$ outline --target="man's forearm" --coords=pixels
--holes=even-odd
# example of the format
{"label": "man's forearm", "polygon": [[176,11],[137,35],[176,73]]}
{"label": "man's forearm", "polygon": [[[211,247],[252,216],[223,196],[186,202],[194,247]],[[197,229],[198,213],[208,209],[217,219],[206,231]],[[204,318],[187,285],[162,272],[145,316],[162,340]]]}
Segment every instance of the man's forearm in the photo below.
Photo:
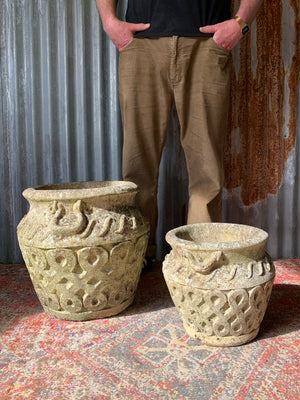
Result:
{"label": "man's forearm", "polygon": [[117,1],[119,0],[96,0],[96,4],[102,21],[103,27],[105,31],[107,30],[107,26],[114,20],[117,18],[116,15],[116,11]]}
{"label": "man's forearm", "polygon": [[[239,24],[233,19],[232,19],[213,25],[209,25],[204,27],[200,27],[200,31],[204,33],[213,33],[213,39],[221,46],[229,50],[231,50],[240,40],[243,36]],[[264,0],[240,0],[240,6],[236,14],[240,18],[249,25],[253,22],[257,12],[261,5]]]}
{"label": "man's forearm", "polygon": [[255,17],[257,12],[262,4],[263,0],[241,0],[240,2],[240,6],[236,14],[238,16],[249,25],[252,23]]}

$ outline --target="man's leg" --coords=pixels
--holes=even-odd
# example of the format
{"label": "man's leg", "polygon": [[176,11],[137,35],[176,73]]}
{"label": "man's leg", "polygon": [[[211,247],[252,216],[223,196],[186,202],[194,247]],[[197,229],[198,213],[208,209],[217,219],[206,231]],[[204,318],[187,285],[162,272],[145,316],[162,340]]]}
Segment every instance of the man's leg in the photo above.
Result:
{"label": "man's leg", "polygon": [[166,38],[136,39],[120,53],[119,66],[119,91],[124,135],[123,156],[123,179],[137,184],[139,188],[137,202],[142,211],[150,219],[151,231],[147,256],[155,256],[155,234],[157,223],[157,194],[159,166],[166,138],[168,121],[173,98],[169,83],[169,40]]}
{"label": "man's leg", "polygon": [[229,98],[229,92],[231,69],[231,54],[229,50],[223,49],[210,38],[184,38],[179,38],[178,47],[178,62],[180,66],[180,79],[175,87],[175,100],[181,125],[181,141],[185,152],[189,177],[189,200],[188,223],[207,222],[214,222],[221,221],[222,215],[223,159],[224,140],[226,135]]}

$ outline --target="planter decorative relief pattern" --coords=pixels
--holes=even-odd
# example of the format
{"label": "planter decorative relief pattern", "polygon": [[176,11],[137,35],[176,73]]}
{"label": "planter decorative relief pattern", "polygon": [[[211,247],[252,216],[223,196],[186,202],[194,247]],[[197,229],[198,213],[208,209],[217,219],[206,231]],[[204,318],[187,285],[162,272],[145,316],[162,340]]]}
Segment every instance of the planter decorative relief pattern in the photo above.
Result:
{"label": "planter decorative relief pattern", "polygon": [[45,311],[59,318],[70,320],[85,320],[112,316],[122,311],[132,303],[140,275],[148,240],[149,225],[135,205],[137,186],[130,182],[83,182],[42,186],[25,190],[23,194],[30,204],[30,210],[18,226],[18,237],[22,254],[34,285],[35,290]]}
{"label": "planter decorative relief pattern", "polygon": [[262,230],[244,225],[228,224],[211,224],[207,223],[184,226],[171,231],[166,235],[167,240],[172,247],[172,251],[166,258],[163,265],[163,271],[171,296],[182,318],[185,329],[189,335],[209,345],[220,346],[231,346],[243,344],[251,340],[257,335],[268,304],[275,275],[275,270],[272,260],[264,251],[268,235]]}

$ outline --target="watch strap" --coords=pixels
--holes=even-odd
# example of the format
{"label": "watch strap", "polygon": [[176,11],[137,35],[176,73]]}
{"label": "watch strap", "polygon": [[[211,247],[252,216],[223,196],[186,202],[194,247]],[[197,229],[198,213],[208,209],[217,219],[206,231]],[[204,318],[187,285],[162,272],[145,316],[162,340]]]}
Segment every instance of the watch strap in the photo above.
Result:
{"label": "watch strap", "polygon": [[243,36],[247,34],[248,33],[250,29],[247,23],[240,18],[240,17],[237,16],[234,18],[237,23],[239,24],[241,31],[241,32]]}

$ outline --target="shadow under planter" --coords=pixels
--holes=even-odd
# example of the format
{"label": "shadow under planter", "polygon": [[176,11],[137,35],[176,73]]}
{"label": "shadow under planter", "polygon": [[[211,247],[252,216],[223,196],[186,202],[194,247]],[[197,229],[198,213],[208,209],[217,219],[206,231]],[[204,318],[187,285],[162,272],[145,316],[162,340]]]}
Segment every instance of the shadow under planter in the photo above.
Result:
{"label": "shadow under planter", "polygon": [[138,188],[134,183],[119,181],[107,181],[105,182],[79,182],[55,184],[30,188],[23,192],[24,197],[29,201],[30,207],[28,214],[23,218],[18,227],[18,239],[22,253],[36,292],[45,311],[54,316],[62,319],[80,321],[106,317],[118,314],[132,303],[140,276],[148,240],[149,224],[136,207],[135,200]]}
{"label": "shadow under planter", "polygon": [[266,232],[250,226],[224,223],[204,223],[182,226],[171,231],[166,235],[166,239],[173,249],[163,262],[163,273],[173,300],[181,316],[185,329],[190,336],[212,346],[231,346],[240,345],[250,341],[257,336],[262,321],[269,301],[275,276],[275,270],[272,260],[265,252],[265,246],[268,236]]}

